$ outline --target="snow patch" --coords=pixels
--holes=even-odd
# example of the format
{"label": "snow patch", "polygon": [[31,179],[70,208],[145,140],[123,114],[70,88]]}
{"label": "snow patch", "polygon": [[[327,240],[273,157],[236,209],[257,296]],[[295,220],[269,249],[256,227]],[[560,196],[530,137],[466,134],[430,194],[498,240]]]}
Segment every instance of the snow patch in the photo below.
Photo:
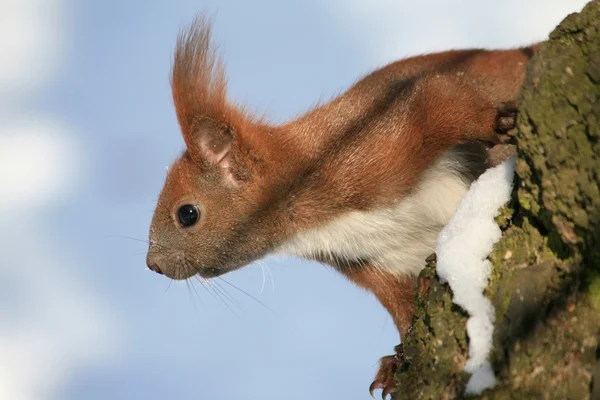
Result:
{"label": "snow patch", "polygon": [[7,106],[13,106],[18,102],[39,91],[43,85],[49,82],[58,69],[63,54],[64,40],[64,10],[61,0],[0,0],[0,52],[2,59],[0,66],[0,104]]}
{"label": "snow patch", "polygon": [[470,317],[467,322],[467,331],[469,338],[469,358],[464,369],[472,374],[466,389],[466,394],[478,394],[496,384],[494,374],[487,358],[492,345],[492,336],[494,327],[495,311],[489,299],[482,294],[487,285],[492,266],[487,258],[493,249],[494,244],[501,238],[501,231],[494,220],[499,210],[510,198],[515,167],[515,156],[501,164],[485,172],[471,187],[462,199],[454,215],[448,224],[440,233],[436,247],[437,259],[437,272],[442,282],[448,282],[453,292],[453,302],[469,313]]}
{"label": "snow patch", "polygon": [[61,203],[74,191],[82,168],[81,150],[56,117],[42,115],[32,107],[45,85],[51,82],[61,63],[65,37],[63,20],[66,14],[62,0],[0,0],[0,134],[0,400],[35,400],[55,398],[68,383],[88,369],[107,366],[119,357],[121,329],[116,316],[104,298],[96,294],[93,286],[79,273],[87,267],[68,255],[77,252],[72,243],[60,240],[61,232],[47,227],[48,206]]}

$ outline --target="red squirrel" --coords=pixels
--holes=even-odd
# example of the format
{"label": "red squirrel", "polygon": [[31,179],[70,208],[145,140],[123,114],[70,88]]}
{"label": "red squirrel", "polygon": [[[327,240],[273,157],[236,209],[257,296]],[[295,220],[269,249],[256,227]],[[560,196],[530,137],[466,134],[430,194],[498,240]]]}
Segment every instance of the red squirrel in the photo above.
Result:
{"label": "red squirrel", "polygon": [[[372,292],[389,312],[402,339],[411,325],[416,277],[434,248],[437,235],[451,217],[462,195],[489,164],[486,149],[514,125],[516,113],[514,102],[524,78],[527,63],[537,46],[508,50],[458,50],[418,56],[394,62],[365,76],[342,94],[286,123],[275,126],[228,101],[224,65],[211,41],[211,23],[200,16],[178,37],[171,76],[172,96],[186,149],[169,171],[151,223],[147,267],[172,279],[187,279],[197,274],[207,279],[232,271],[271,254],[287,254],[329,264],[356,284]],[[398,356],[383,357],[379,371],[370,389],[383,388],[383,398],[394,390],[393,374]]]}

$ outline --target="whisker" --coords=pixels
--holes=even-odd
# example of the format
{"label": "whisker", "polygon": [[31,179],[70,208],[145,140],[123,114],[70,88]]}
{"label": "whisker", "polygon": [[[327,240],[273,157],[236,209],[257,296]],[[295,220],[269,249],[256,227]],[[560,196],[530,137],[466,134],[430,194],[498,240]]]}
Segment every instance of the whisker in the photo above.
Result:
{"label": "whisker", "polygon": [[189,280],[185,280],[188,291],[188,293],[190,298],[190,302],[191,302],[194,309],[195,314],[198,319],[198,321],[201,321],[201,316],[195,301],[192,291],[190,290],[190,286],[196,295],[196,299],[202,304],[203,304],[202,300],[193,284],[190,284]]}
{"label": "whisker", "polygon": [[199,282],[203,285],[205,289],[211,293],[216,300],[226,306],[232,314],[239,318],[239,316],[230,305],[224,298],[222,294],[218,291],[216,290],[215,286],[211,285],[208,281],[206,283],[202,282],[198,276],[199,275],[195,275]]}
{"label": "whisker", "polygon": [[[130,240],[144,243],[148,245],[151,244],[148,240],[131,237],[127,236],[117,235],[108,235],[110,236],[105,236],[105,238],[110,239],[126,239]],[[155,246],[168,250],[174,251],[175,249],[172,248],[163,244],[157,242],[153,242],[152,244]]]}
{"label": "whisker", "polygon": [[386,312],[386,316],[382,325],[382,326],[379,339],[380,343],[383,338],[384,332],[385,334],[385,330],[389,317],[389,316]]}
{"label": "whisker", "polygon": [[227,293],[223,290],[223,288],[217,285],[214,281],[210,280],[206,280],[206,284],[212,288],[216,293],[218,293],[226,300],[231,304],[237,307],[240,311],[244,312],[244,311],[240,304]]}
{"label": "whisker", "polygon": [[201,297],[200,297],[198,292],[193,284],[193,283],[186,279],[185,281],[189,291],[189,287],[190,288],[195,292],[196,296],[196,298],[201,302],[199,303],[203,304]]}
{"label": "whisker", "polygon": [[236,317],[240,318],[239,316],[230,305],[231,304],[239,308],[243,312],[244,310],[240,303],[228,293],[225,289],[220,286],[213,280],[202,280],[199,274],[199,270],[195,263],[195,260],[186,254],[185,254],[182,262],[185,262],[184,267],[187,269],[191,269],[196,273],[194,276],[203,287],[217,299],[225,305]]}
{"label": "whisker", "polygon": [[170,289],[172,282],[173,284],[173,279],[169,279],[169,282],[167,287],[164,292],[165,293]]}
{"label": "whisker", "polygon": [[[218,299],[214,293],[212,292],[214,291],[209,290],[201,279],[199,275],[197,274],[198,270],[193,263],[191,258],[186,255],[185,255],[183,260],[182,261],[183,264],[186,269],[191,269],[195,271],[197,273],[191,278],[195,278],[200,284],[217,302],[221,301],[222,303],[222,300]],[[189,278],[185,280],[188,282]]]}
{"label": "whisker", "polygon": [[275,315],[279,317],[279,315],[274,311],[262,302],[252,295],[233,284],[227,281],[221,277],[217,277],[217,278],[240,292],[244,294],[255,301],[270,312]]}
{"label": "whisker", "polygon": [[272,285],[272,292],[275,292],[275,284],[274,277],[270,268],[266,262],[265,265],[265,266],[269,275],[271,279]]}
{"label": "whisker", "polygon": [[239,302],[230,294],[216,281],[212,280],[207,280],[208,284],[214,287],[220,291],[225,296],[243,312],[245,311],[242,306],[240,302]]}
{"label": "whisker", "polygon": [[261,286],[260,293],[263,293],[265,285],[266,278],[265,273],[264,267],[261,262],[260,264],[259,262],[260,269],[261,267],[262,277],[262,282]]}
{"label": "whisker", "polygon": [[218,302],[223,303],[235,316],[235,314],[224,299],[222,295],[212,286],[211,287],[210,282],[201,277],[198,273],[198,269],[195,265],[192,258],[186,255],[185,255],[184,259],[185,267],[191,269],[197,273],[193,276],[200,285]]}
{"label": "whisker", "polygon": [[204,283],[204,282],[201,281],[198,275],[195,275],[194,278],[196,278],[199,282],[201,286],[202,287],[212,296],[215,301],[219,302],[219,300],[212,291],[209,290]]}
{"label": "whisker", "polygon": [[232,306],[230,306],[229,302],[227,302],[216,288],[217,287],[209,283],[205,286],[208,290],[209,286],[214,292],[220,300],[231,312],[234,315],[238,318],[240,318],[240,317],[237,313]]}
{"label": "whisker", "polygon": [[110,236],[105,236],[106,239],[114,239],[116,238],[121,239],[126,239],[141,242],[148,244],[149,244],[149,241],[132,237],[119,235],[108,235]]}

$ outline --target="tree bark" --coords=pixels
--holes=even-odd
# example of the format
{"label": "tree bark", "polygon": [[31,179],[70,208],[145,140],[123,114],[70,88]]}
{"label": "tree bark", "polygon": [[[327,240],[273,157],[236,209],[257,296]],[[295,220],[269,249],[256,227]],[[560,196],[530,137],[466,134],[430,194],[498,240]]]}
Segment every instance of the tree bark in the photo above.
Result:
{"label": "tree bark", "polygon": [[[557,27],[530,62],[525,83],[520,95],[517,142],[517,173],[512,202],[503,209],[497,219],[504,233],[490,256],[494,269],[486,294],[494,304],[496,311],[494,347],[490,357],[498,382],[495,388],[485,391],[481,399],[600,399],[600,235],[600,0],[592,0],[580,14],[571,14]],[[469,375],[462,371],[468,356],[468,339],[465,329],[467,315],[453,303],[449,286],[440,283],[435,270],[435,261],[430,261],[419,277],[413,326],[404,343],[405,361],[396,374],[397,389],[394,399],[445,399],[462,398]]]}

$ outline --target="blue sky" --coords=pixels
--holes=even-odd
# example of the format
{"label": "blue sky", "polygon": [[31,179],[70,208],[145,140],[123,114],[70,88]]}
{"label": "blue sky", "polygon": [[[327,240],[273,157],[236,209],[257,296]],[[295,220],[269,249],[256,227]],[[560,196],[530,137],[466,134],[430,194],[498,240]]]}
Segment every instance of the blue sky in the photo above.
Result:
{"label": "blue sky", "polygon": [[0,52],[6,56],[0,68],[0,301],[0,399],[209,399],[232,398],[259,399],[366,399],[379,357],[390,353],[399,340],[389,317],[371,295],[357,288],[327,267],[294,259],[267,260],[225,276],[227,281],[263,302],[270,311],[235,287],[222,284],[227,293],[211,294],[204,286],[170,282],[145,268],[145,243],[123,237],[145,240],[154,205],[168,166],[183,148],[171,102],[168,81],[171,54],[178,29],[202,9],[215,14],[215,37],[226,59],[231,97],[279,122],[298,114],[320,99],[328,99],[377,66],[407,55],[450,48],[503,47],[527,44],[542,39],[566,15],[583,7],[585,0],[426,1],[418,2],[396,0],[260,1],[0,0]]}

